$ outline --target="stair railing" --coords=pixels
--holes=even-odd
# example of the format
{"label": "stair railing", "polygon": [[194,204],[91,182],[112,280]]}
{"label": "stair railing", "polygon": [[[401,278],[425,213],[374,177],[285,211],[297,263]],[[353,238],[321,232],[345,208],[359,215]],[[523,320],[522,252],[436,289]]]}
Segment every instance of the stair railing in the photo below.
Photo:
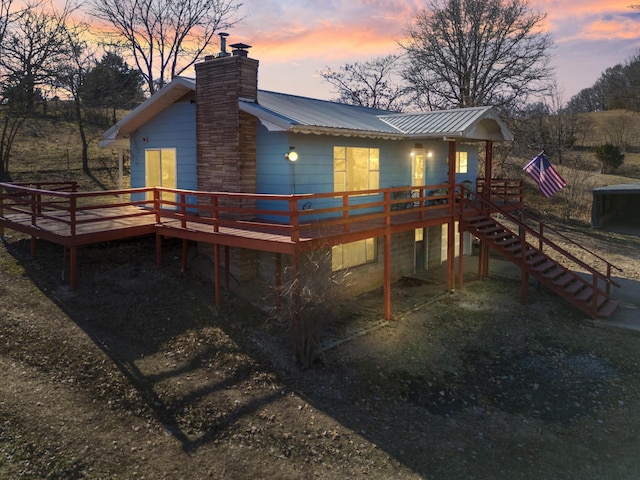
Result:
{"label": "stair railing", "polygon": [[[461,195],[463,217],[467,216],[469,211],[485,214],[489,213],[499,213],[517,226],[523,247],[522,261],[524,262],[525,250],[527,244],[526,234],[533,235],[538,241],[538,250],[542,252],[545,245],[560,254],[568,260],[580,266],[592,275],[592,286],[594,291],[592,308],[595,313],[597,306],[598,278],[604,282],[606,295],[610,295],[611,285],[619,288],[620,284],[611,277],[612,270],[623,271],[623,270],[582,245],[577,243],[552,227],[532,217],[527,217],[539,223],[539,230],[534,229],[525,223],[525,214],[521,209],[519,218],[482,196],[478,195],[461,185],[461,189],[466,190],[467,195]],[[546,236],[546,231],[550,231],[602,262],[606,265],[606,273],[602,273],[598,269],[576,257]]]}

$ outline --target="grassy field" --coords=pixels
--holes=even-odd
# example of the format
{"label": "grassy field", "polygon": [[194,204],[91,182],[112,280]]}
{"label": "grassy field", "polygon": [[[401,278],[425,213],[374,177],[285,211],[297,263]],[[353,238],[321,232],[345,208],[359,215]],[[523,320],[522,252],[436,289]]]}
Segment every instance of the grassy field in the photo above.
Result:
{"label": "grassy field", "polygon": [[[101,190],[109,190],[118,188],[118,154],[116,150],[99,148],[98,144],[105,128],[93,126],[88,128],[88,138],[90,139],[89,160],[90,175],[86,175],[82,170],[82,148],[77,126],[74,123],[39,119],[30,121],[25,125],[16,138],[12,151],[12,155],[9,166],[9,177],[11,181],[78,181],[80,190],[84,191]],[[125,187],[128,187],[128,159],[125,159]]]}

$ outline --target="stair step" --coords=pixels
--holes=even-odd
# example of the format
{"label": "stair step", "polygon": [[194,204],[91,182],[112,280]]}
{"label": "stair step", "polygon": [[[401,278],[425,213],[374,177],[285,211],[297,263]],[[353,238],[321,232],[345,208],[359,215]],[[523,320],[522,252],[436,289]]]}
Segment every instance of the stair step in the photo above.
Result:
{"label": "stair step", "polygon": [[515,244],[518,244],[518,249],[520,246],[520,239],[512,234],[513,233],[509,233],[510,236],[500,240],[496,241],[495,244],[504,248],[507,248]]}
{"label": "stair step", "polygon": [[569,272],[565,272],[564,274],[559,277],[558,277],[553,281],[554,285],[558,286],[559,287],[563,287],[565,286],[575,279],[575,275]]}
{"label": "stair step", "polygon": [[488,237],[489,236],[497,232],[503,232],[504,230],[505,229],[500,226],[496,226],[498,225],[492,224],[494,225],[483,229],[478,229],[478,233]]}
{"label": "stair step", "polygon": [[484,217],[484,219],[471,223],[472,226],[477,229],[480,230],[480,229],[492,226],[496,226],[496,222],[489,218]]}
{"label": "stair step", "polygon": [[544,272],[543,277],[546,279],[550,280],[554,280],[556,279],[565,272],[565,269],[560,266],[556,264],[556,266],[548,271]]}
{"label": "stair step", "polygon": [[603,318],[609,318],[617,308],[621,302],[617,301],[610,298],[597,310],[597,316]]}
{"label": "stair step", "polygon": [[585,286],[585,283],[576,277],[575,277],[573,282],[571,282],[564,286],[563,290],[568,294],[575,295],[581,289]]}
{"label": "stair step", "polygon": [[513,257],[519,258],[520,257],[521,245],[519,238],[518,241],[513,243],[509,245],[504,248],[507,252],[511,253],[515,256]]}
{"label": "stair step", "polygon": [[500,240],[511,237],[511,233],[509,232],[501,231],[487,237],[487,239],[492,241],[495,243]]}
{"label": "stair step", "polygon": [[576,294],[576,299],[585,302],[589,301],[591,299],[593,292],[593,288],[591,287],[586,287],[579,291],[577,295]]}
{"label": "stair step", "polygon": [[557,266],[556,262],[555,262],[551,260],[546,260],[546,261],[538,265],[533,268],[534,271],[543,273],[552,268]]}
{"label": "stair step", "polygon": [[464,220],[465,221],[469,224],[472,224],[479,221],[486,220],[490,218],[485,215],[476,215],[478,216],[469,217]]}
{"label": "stair step", "polygon": [[534,266],[548,259],[546,256],[538,252],[534,252],[534,253],[526,258],[525,263],[530,266]]}

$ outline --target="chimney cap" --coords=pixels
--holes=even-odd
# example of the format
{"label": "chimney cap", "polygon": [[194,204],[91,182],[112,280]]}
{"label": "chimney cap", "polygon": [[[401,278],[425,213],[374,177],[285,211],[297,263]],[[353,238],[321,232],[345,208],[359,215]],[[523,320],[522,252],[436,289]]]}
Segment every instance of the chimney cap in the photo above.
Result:
{"label": "chimney cap", "polygon": [[233,56],[246,57],[248,57],[248,54],[247,49],[252,47],[251,46],[243,43],[237,43],[230,45],[233,49],[232,54],[233,52]]}

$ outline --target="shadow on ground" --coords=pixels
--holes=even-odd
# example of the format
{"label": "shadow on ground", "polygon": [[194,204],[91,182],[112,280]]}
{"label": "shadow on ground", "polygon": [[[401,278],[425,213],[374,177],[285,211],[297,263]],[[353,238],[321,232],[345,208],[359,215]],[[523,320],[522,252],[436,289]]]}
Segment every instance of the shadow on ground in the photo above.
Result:
{"label": "shadow on ground", "polygon": [[[79,252],[79,285],[76,291],[61,283],[62,249],[42,242],[37,260],[28,259],[28,240],[7,241],[6,247],[38,289],[56,303],[117,368],[119,376],[92,360],[96,355],[70,343],[56,351],[57,336],[38,338],[43,332],[21,332],[16,324],[14,334],[31,335],[30,355],[45,357],[38,365],[55,373],[59,368],[73,374],[91,397],[107,399],[116,409],[157,422],[190,454],[223,446],[251,452],[254,462],[269,462],[293,472],[332,474],[349,472],[352,478],[530,478],[627,478],[640,467],[640,440],[632,432],[640,431],[640,421],[629,416],[640,404],[637,361],[640,347],[626,335],[596,328],[546,292],[533,291],[528,305],[520,306],[518,282],[500,280],[476,281],[470,272],[463,291],[444,294],[444,283],[437,278],[407,279],[394,286],[395,322],[381,322],[382,302],[376,291],[354,300],[324,326],[324,351],[314,369],[302,372],[292,361],[287,326],[233,294],[226,294],[222,308],[215,309],[213,286],[207,277],[179,270],[179,244],[166,243],[164,267],[154,266],[153,238],[84,247]],[[192,249],[190,264],[209,261]]]}

